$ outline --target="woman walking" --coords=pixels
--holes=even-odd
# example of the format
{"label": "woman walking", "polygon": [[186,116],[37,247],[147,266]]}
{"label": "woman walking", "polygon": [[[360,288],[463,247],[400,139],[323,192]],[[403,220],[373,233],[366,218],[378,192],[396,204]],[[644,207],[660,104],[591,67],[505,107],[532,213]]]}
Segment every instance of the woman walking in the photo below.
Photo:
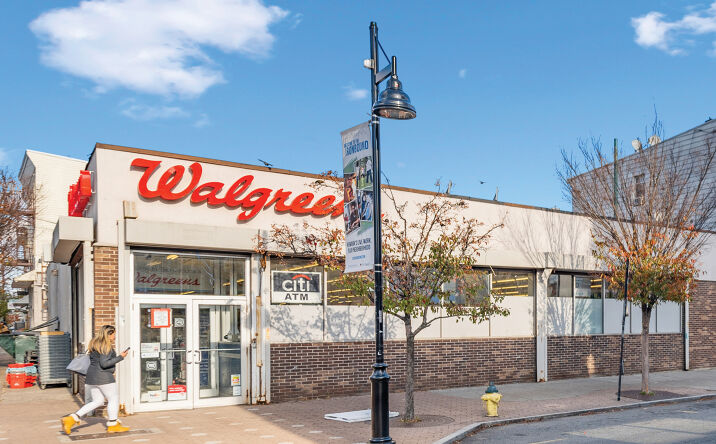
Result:
{"label": "woman walking", "polygon": [[118,420],[119,401],[117,384],[114,377],[115,365],[126,358],[129,348],[118,356],[113,348],[116,331],[115,327],[105,324],[92,339],[89,344],[90,365],[86,374],[85,391],[91,393],[91,402],[87,403],[76,412],[61,419],[62,426],[66,434],[70,435],[72,427],[80,423],[80,419],[88,413],[104,405],[105,397],[107,401],[108,420],[106,424],[108,433],[128,432],[129,428],[122,425]]}

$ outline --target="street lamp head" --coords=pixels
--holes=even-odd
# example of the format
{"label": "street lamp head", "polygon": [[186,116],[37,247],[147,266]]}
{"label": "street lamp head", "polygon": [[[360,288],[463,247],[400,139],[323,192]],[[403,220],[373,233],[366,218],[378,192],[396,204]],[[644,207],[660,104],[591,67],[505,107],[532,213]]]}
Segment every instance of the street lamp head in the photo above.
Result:
{"label": "street lamp head", "polygon": [[410,98],[402,89],[402,85],[398,78],[394,73],[387,81],[386,89],[381,92],[376,103],[373,106],[372,110],[373,114],[382,117],[403,120],[412,119],[416,117],[416,112],[414,107],[410,102]]}

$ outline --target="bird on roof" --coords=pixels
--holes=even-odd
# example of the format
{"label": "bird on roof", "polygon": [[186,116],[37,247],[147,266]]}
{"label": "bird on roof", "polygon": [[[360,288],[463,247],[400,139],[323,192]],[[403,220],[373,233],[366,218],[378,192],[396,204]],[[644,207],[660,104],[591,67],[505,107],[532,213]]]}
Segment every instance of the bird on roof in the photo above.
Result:
{"label": "bird on roof", "polygon": [[270,169],[270,168],[274,165],[261,159],[257,159],[262,163],[266,166],[266,167]]}

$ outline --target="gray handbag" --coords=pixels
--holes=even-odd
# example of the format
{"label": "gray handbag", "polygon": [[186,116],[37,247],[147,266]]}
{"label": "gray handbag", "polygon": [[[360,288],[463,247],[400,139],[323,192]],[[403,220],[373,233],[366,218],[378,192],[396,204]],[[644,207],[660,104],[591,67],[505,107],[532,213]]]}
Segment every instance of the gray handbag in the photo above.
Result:
{"label": "gray handbag", "polygon": [[70,362],[66,368],[66,369],[86,376],[88,369],[90,365],[90,358],[88,354],[81,354],[76,357]]}

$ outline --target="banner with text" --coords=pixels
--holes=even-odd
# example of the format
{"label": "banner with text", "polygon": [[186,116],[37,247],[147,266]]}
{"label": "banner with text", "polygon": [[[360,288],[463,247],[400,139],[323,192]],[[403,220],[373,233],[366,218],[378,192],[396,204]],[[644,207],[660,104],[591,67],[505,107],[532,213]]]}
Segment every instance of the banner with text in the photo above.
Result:
{"label": "banner with text", "polygon": [[344,217],[346,237],[346,273],[372,270],[374,259],[374,236],[373,225],[374,221],[373,206],[373,182],[375,175],[373,168],[372,149],[370,123],[366,122],[342,132],[344,188]]}

